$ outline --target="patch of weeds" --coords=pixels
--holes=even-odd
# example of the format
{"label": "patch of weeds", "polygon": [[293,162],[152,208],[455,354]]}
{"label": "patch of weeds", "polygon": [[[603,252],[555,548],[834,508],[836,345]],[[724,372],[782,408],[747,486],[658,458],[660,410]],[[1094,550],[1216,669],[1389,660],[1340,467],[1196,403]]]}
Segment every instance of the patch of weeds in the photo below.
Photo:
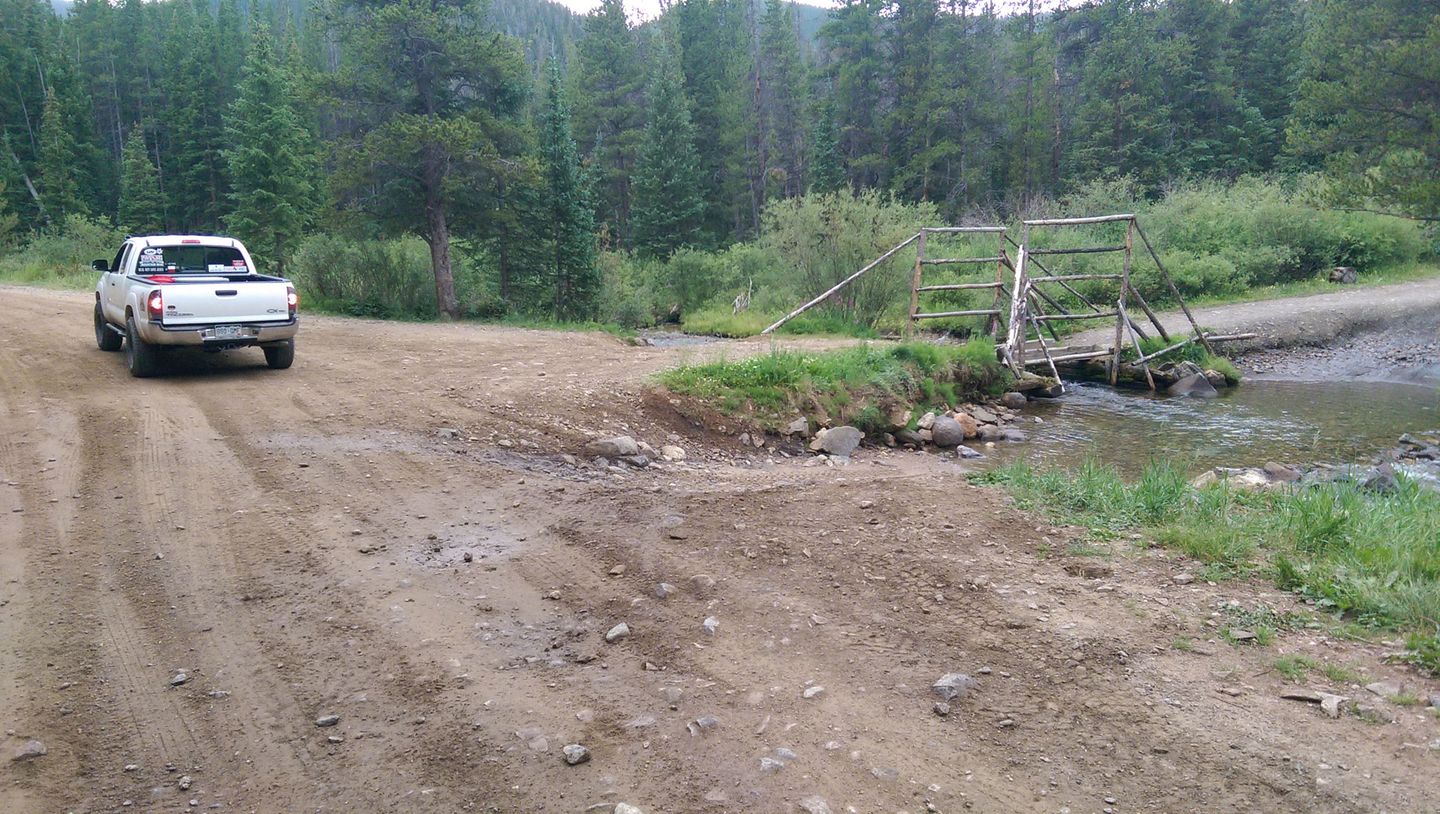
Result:
{"label": "patch of weeds", "polygon": [[1171,643],[1171,648],[1177,651],[1182,652],[1189,653],[1194,651],[1194,642],[1190,637],[1182,636],[1176,636]]}
{"label": "patch of weeds", "polygon": [[1357,684],[1361,677],[1358,672],[1346,665],[1327,662],[1318,667],[1328,680],[1336,684]]}
{"label": "patch of weeds", "polygon": [[1301,655],[1295,655],[1278,658],[1272,666],[1281,675],[1293,683],[1300,683],[1307,677],[1310,671],[1317,668],[1317,663],[1311,658]]}
{"label": "patch of weeds", "polygon": [[1411,692],[1402,692],[1388,699],[1396,705],[1407,707],[1418,706],[1422,700],[1418,694]]}
{"label": "patch of weeds", "polygon": [[1272,633],[1276,631],[1292,631],[1310,628],[1312,619],[1304,613],[1288,611],[1278,611],[1265,605],[1257,605],[1251,609],[1237,604],[1225,606],[1224,613],[1231,627],[1235,627],[1256,630],[1267,627]]}
{"label": "patch of weeds", "polygon": [[1092,540],[1088,538],[1072,540],[1067,547],[1067,551],[1071,556],[1092,557],[1108,557],[1111,553],[1109,548],[1098,545]]}
{"label": "patch of weeds", "polygon": [[1432,675],[1440,675],[1440,637],[1435,634],[1426,634],[1414,633],[1407,637],[1407,650],[1398,656],[1398,660],[1408,663]]}

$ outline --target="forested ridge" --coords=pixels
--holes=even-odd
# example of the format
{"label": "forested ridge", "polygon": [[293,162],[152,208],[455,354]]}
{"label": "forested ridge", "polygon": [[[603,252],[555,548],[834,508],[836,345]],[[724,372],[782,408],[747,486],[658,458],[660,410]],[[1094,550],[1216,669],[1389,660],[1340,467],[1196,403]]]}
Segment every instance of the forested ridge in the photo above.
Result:
{"label": "forested ridge", "polygon": [[[615,0],[582,17],[540,0],[330,0],[311,6],[289,0],[81,1],[59,16],[46,0],[0,0],[0,240],[12,245],[76,230],[229,232],[241,237],[276,271],[309,261],[381,269],[414,264],[406,239],[421,238],[435,286],[423,305],[449,315],[519,313],[644,323],[674,302],[721,294],[721,282],[692,292],[674,256],[726,253],[725,282],[758,276],[736,243],[796,254],[768,237],[801,219],[807,202],[892,207],[919,219],[1003,221],[1119,188],[1136,200],[1157,201],[1178,190],[1264,183],[1315,210],[1378,210],[1423,221],[1440,215],[1440,4],[1415,0],[1104,0],[1076,3],[852,0],[826,13],[777,0],[678,0],[656,20],[637,24]],[[354,300],[343,288],[378,283],[334,279],[324,296]],[[640,287],[652,290],[644,302],[618,302]],[[397,269],[391,287],[414,278]]]}

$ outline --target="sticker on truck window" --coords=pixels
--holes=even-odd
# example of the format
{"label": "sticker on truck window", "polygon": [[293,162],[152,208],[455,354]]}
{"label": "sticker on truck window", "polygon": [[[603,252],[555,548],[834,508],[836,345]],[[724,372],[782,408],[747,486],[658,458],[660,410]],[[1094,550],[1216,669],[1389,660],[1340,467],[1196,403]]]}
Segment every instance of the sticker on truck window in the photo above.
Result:
{"label": "sticker on truck window", "polygon": [[221,264],[211,263],[213,264],[208,264],[207,271],[214,273],[223,273],[229,271],[231,267]]}
{"label": "sticker on truck window", "polygon": [[138,264],[140,268],[158,268],[163,269],[165,265],[163,251],[161,248],[151,247],[142,250],[138,260]]}

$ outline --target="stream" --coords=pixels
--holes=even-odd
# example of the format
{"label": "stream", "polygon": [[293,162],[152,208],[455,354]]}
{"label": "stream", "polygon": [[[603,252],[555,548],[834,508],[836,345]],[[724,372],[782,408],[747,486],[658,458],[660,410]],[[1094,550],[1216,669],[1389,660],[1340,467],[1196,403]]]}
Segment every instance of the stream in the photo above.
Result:
{"label": "stream", "polygon": [[[1063,398],[1033,402],[1023,413],[1028,442],[987,449],[997,463],[1021,457],[1039,465],[1073,466],[1092,456],[1135,476],[1154,457],[1178,462],[1193,474],[1213,466],[1262,466],[1268,461],[1287,463],[1349,463],[1365,461],[1394,446],[1401,433],[1440,430],[1440,383],[1362,380],[1309,381],[1251,378],[1211,400],[1157,396],[1146,391],[1116,390],[1102,384],[1068,381]],[[1038,415],[1044,423],[1032,423]]]}

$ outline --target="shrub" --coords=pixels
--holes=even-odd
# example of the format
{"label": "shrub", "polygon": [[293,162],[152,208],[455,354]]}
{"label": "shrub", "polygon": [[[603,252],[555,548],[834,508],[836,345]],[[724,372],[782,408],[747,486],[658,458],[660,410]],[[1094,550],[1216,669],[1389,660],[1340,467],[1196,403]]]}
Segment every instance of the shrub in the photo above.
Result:
{"label": "shrub", "polygon": [[126,236],[106,220],[71,214],[66,217],[57,230],[32,234],[24,246],[0,258],[0,278],[16,282],[71,288],[90,288],[96,283],[96,275],[90,267],[91,261],[102,258],[110,260]]}
{"label": "shrub", "polygon": [[[296,253],[292,268],[292,277],[308,301],[318,307],[358,316],[419,319],[435,317],[436,312],[436,293],[428,246],[420,238],[410,237],[388,240],[355,240],[332,235],[317,235],[306,240]],[[488,289],[478,264],[462,252],[453,252],[456,295],[466,313],[475,316],[495,316],[503,311],[497,299]]]}

